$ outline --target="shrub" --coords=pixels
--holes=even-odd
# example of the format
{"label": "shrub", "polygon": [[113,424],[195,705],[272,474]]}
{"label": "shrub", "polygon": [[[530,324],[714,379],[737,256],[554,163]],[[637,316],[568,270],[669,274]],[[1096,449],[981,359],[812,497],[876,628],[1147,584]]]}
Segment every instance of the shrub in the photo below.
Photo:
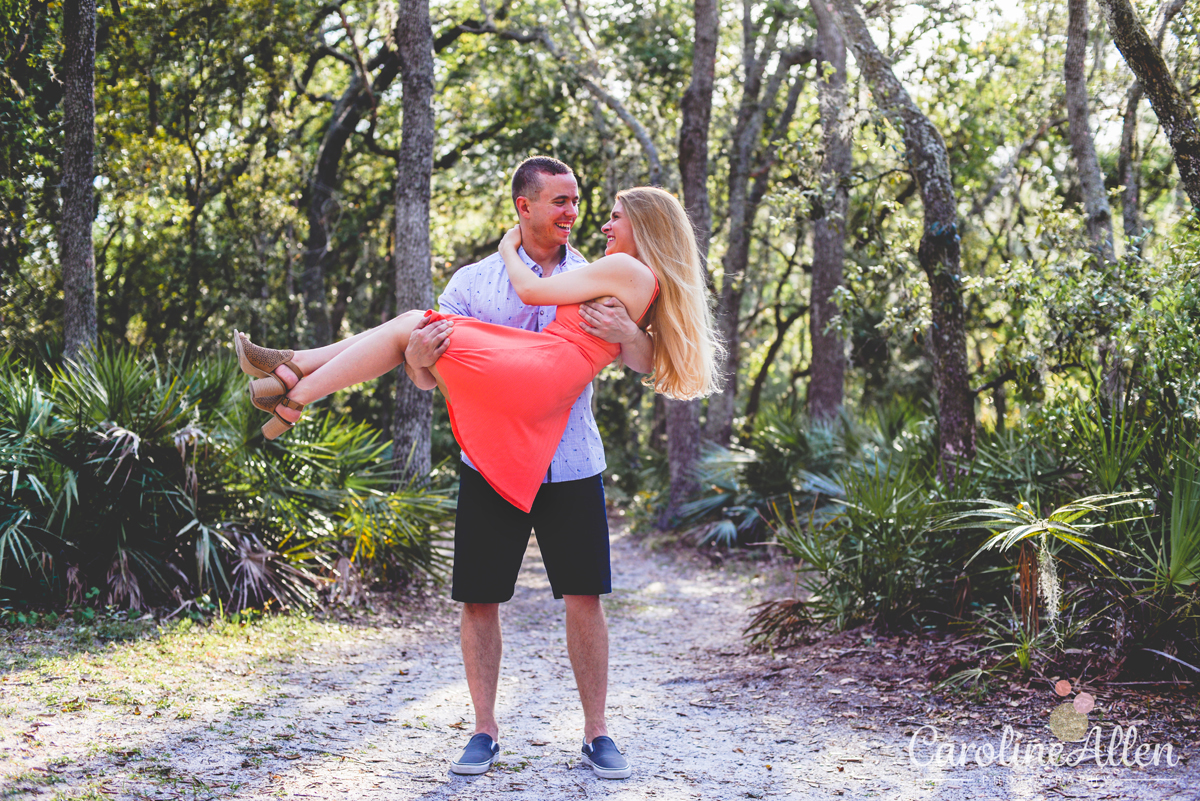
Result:
{"label": "shrub", "polygon": [[313,415],[282,440],[268,443],[256,430],[262,416],[244,398],[244,379],[231,359],[204,359],[183,368],[121,350],[100,349],[79,363],[53,368],[0,358],[0,586],[10,599],[81,603],[89,588],[101,588],[99,603],[135,608],[216,592],[232,610],[273,601],[283,606],[313,602],[319,578],[343,553],[358,562],[401,572],[439,572],[441,564],[433,536],[452,508],[446,494],[410,486],[393,491],[388,449],[373,429],[328,415]]}

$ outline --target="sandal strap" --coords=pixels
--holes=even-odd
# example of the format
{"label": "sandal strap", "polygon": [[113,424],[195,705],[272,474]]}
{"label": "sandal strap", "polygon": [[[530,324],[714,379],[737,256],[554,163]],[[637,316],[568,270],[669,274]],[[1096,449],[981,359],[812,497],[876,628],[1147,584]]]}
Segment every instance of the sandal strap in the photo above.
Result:
{"label": "sandal strap", "polygon": [[285,396],[280,399],[277,405],[296,411],[301,411],[305,408],[305,404],[298,403]]}
{"label": "sandal strap", "polygon": [[271,412],[286,397],[288,389],[285,383],[278,375],[270,374],[260,379],[252,379],[249,384],[248,389],[253,405],[263,411]]}

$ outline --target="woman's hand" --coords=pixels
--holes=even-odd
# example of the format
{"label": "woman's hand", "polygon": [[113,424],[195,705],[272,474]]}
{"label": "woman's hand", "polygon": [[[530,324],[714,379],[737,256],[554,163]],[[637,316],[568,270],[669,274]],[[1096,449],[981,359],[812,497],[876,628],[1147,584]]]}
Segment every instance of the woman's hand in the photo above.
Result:
{"label": "woman's hand", "polygon": [[510,248],[515,254],[522,243],[522,238],[520,226],[515,226],[506,233],[500,244],[500,249]]}

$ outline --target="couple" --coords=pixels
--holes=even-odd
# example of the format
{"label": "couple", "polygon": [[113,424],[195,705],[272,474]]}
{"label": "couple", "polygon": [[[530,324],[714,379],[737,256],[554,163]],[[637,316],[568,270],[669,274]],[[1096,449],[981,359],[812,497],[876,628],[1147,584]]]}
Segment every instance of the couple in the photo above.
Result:
{"label": "couple", "polygon": [[591,412],[591,380],[617,356],[638,372],[652,373],[655,390],[677,398],[700,398],[716,389],[715,361],[721,347],[713,331],[703,270],[688,217],[676,199],[660,189],[640,188],[620,192],[603,231],[607,238],[605,257],[590,265],[566,243],[579,210],[578,186],[571,168],[556,159],[537,157],[524,161],[515,172],[511,190],[520,224],[504,237],[498,254],[455,272],[440,299],[441,313],[409,311],[371,330],[323,348],[294,352],[260,348],[235,332],[235,346],[243,369],[262,378],[250,383],[254,405],[274,415],[262,430],[271,439],[292,427],[304,405],[337,390],[381,375],[403,363],[408,377],[423,390],[439,386],[447,402],[455,435],[464,452],[455,533],[452,597],[463,604],[461,640],[466,676],[476,716],[475,733],[450,770],[462,774],[485,773],[499,753],[495,707],[502,647],[498,605],[511,599],[531,528],[536,533],[554,595],[565,600],[567,645],[584,712],[583,760],[603,779],[630,776],[629,763],[608,735],[605,716],[609,638],[599,595],[611,592],[608,530],[601,474],[605,467],[603,447]]}

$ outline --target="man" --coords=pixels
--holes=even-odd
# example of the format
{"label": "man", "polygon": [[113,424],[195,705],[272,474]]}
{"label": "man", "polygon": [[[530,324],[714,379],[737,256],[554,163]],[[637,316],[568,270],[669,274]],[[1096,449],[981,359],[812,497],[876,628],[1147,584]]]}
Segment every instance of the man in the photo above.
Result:
{"label": "man", "polygon": [[[475,734],[450,770],[462,774],[485,773],[499,752],[495,706],[502,650],[499,604],[511,599],[531,529],[536,533],[554,595],[565,602],[567,644],[584,714],[584,760],[601,778],[624,778],[630,775],[629,763],[608,735],[605,716],[609,638],[599,595],[611,592],[608,532],[601,475],[605,467],[603,446],[591,411],[591,386],[574,403],[565,433],[530,513],[524,513],[500,497],[462,455],[455,536],[452,598],[463,603],[461,641],[465,670],[476,718]],[[523,240],[520,256],[541,277],[583,266],[587,262],[566,244],[579,212],[578,184],[570,167],[555,159],[537,156],[522,163],[513,175],[512,192]],[[522,305],[498,253],[456,272],[438,301],[441,311],[538,332],[555,319],[556,308]],[[654,345],[617,300],[587,303],[581,309],[584,329],[611,343],[620,344],[624,363],[641,373],[651,371]],[[408,377],[423,390],[437,385],[428,369],[447,348],[453,324],[444,321],[422,325],[411,337],[404,359]]]}

